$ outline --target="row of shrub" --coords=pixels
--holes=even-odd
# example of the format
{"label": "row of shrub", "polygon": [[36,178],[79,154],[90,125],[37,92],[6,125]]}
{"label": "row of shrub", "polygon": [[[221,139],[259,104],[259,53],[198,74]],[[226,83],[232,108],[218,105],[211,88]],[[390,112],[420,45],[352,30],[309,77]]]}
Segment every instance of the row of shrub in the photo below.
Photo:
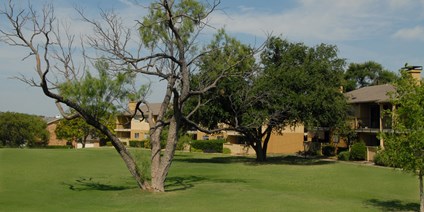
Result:
{"label": "row of shrub", "polygon": [[[129,141],[129,145],[130,147],[141,148],[151,149],[151,144],[149,139],[144,139],[146,140],[131,140]],[[186,135],[180,137],[177,143],[176,150],[183,150],[191,143],[191,139],[190,136]],[[161,139],[161,147],[162,149],[166,147],[166,141],[165,139]]]}

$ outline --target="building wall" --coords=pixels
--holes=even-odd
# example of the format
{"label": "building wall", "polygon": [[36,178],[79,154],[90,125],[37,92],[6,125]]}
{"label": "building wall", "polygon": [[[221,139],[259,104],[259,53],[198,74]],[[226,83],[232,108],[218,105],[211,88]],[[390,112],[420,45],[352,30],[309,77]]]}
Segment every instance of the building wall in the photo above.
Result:
{"label": "building wall", "polygon": [[55,131],[57,127],[57,123],[59,122],[53,122],[49,124],[48,123],[47,128],[48,132],[49,130],[50,136],[48,143],[49,146],[65,146],[67,142],[66,140],[60,139],[57,138]]}
{"label": "building wall", "polygon": [[276,154],[293,154],[304,150],[303,139],[304,141],[304,126],[302,125],[298,125],[294,127],[287,127],[281,132],[283,133],[273,133],[270,138],[268,145],[267,153]]}
{"label": "building wall", "polygon": [[273,134],[270,138],[268,145],[267,153],[276,154],[293,154],[304,150],[303,139],[303,133],[288,133],[280,135],[276,134]]}

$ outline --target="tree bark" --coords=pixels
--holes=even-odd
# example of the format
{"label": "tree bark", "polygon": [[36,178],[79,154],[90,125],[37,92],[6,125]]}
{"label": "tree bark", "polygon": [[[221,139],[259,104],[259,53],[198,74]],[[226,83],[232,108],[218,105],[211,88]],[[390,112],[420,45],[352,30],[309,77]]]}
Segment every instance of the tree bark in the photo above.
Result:
{"label": "tree bark", "polygon": [[155,125],[157,126],[156,128],[151,130],[150,140],[151,142],[151,182],[152,190],[156,192],[159,192],[164,191],[164,187],[162,182],[161,184],[160,173],[161,153],[160,139],[160,135],[162,131],[163,127],[161,126]]}
{"label": "tree bark", "polygon": [[259,162],[264,162],[266,160],[265,157],[264,152],[262,147],[262,143],[261,139],[256,139],[255,151],[256,155],[256,161]]}

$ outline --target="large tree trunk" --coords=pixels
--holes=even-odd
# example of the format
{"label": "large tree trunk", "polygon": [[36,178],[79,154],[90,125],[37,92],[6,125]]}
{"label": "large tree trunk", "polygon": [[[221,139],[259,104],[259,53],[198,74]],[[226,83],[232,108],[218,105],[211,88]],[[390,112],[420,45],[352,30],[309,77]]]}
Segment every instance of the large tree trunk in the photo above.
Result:
{"label": "large tree trunk", "polygon": [[264,162],[266,159],[266,154],[263,150],[262,146],[262,142],[261,139],[256,139],[255,146],[256,160],[258,162]]}
{"label": "large tree trunk", "polygon": [[420,212],[424,212],[424,189],[423,185],[424,187],[423,176],[424,174],[422,170],[421,169],[419,173],[420,189]]}
{"label": "large tree trunk", "polygon": [[165,190],[164,189],[163,183],[161,178],[160,180],[160,172],[161,154],[160,137],[163,127],[161,126],[154,129],[152,130],[150,138],[151,140],[151,182],[152,190],[156,192],[160,192]]}
{"label": "large tree trunk", "polygon": [[175,154],[176,145],[178,140],[178,133],[179,125],[178,121],[174,118],[172,118],[170,122],[166,147],[164,154],[161,161],[161,175],[159,176],[161,181],[161,186],[162,190],[159,191],[164,191],[164,185]]}

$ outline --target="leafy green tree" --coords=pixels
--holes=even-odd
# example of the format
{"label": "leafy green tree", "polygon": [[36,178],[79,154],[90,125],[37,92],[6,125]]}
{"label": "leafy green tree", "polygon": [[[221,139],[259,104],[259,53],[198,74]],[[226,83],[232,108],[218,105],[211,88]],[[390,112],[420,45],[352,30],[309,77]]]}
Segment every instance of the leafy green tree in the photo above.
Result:
{"label": "leafy green tree", "polygon": [[49,133],[47,130],[47,124],[42,118],[37,116],[19,113],[9,112],[0,112],[0,140],[2,146],[17,147],[25,145],[30,147],[37,146],[43,146],[47,145],[49,137]]}
{"label": "leafy green tree", "polygon": [[382,64],[372,61],[368,61],[363,63],[351,63],[345,73],[345,78],[346,82],[345,89],[347,91],[351,91],[359,88],[368,86],[385,84],[394,82],[398,77],[396,74],[383,68]]}
{"label": "leafy green tree", "polygon": [[419,179],[420,199],[420,211],[424,212],[424,189],[423,185],[424,167],[424,132],[423,128],[424,124],[424,86],[423,81],[418,82],[403,70],[400,79],[395,83],[396,89],[396,93],[392,95],[391,101],[393,105],[396,105],[396,110],[392,111],[393,123],[393,131],[390,133],[384,133],[382,136],[384,140],[385,147],[384,151],[389,160],[395,167],[399,167],[406,171],[410,172],[417,175]]}
{"label": "leafy green tree", "polygon": [[65,119],[60,120],[58,124],[55,132],[57,136],[57,138],[61,139],[65,139],[69,142],[71,142],[75,141],[82,144],[82,148],[85,148],[85,145],[88,137],[91,136],[91,138],[99,138],[98,136],[102,134],[95,128],[85,122],[82,118],[79,117],[74,119],[69,120]]}
{"label": "leafy green tree", "polygon": [[[249,57],[249,48],[237,42],[230,42],[230,51],[221,48],[215,53],[202,58],[200,78],[205,79],[214,74],[214,66],[226,66],[231,67],[228,72],[234,74],[220,81],[215,89],[203,96],[205,101],[196,105],[206,104],[193,118],[205,126],[216,127],[220,124],[225,124],[224,129],[237,131],[245,136],[248,143],[255,150],[258,162],[266,160],[267,146],[272,132],[280,133],[283,128],[300,124],[304,124],[310,127],[317,126],[335,128],[344,123],[346,111],[346,102],[340,91],[343,70],[344,60],[337,57],[337,49],[333,46],[323,44],[315,47],[308,47],[301,43],[292,43],[277,37],[273,37],[268,40],[261,56],[261,65],[256,65],[253,57]],[[239,63],[239,58],[248,58]],[[224,62],[215,58],[225,58]],[[218,57],[214,55],[226,55]],[[221,43],[221,39],[216,39]]]}

